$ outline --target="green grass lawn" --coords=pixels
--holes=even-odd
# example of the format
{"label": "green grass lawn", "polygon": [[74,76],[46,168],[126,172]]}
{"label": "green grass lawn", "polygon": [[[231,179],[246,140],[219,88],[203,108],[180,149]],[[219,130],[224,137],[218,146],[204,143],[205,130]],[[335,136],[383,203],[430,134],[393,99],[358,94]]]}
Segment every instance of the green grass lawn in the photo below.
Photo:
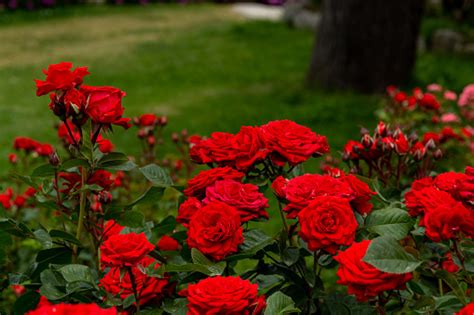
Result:
{"label": "green grass lawn", "polygon": [[[6,157],[11,150],[13,137],[18,135],[31,136],[38,140],[55,143],[56,137],[52,127],[56,119],[49,110],[47,97],[36,98],[33,79],[42,77],[41,69],[60,61],[71,61],[78,65],[88,65],[92,76],[85,78],[88,84],[117,86],[128,93],[124,103],[127,115],[131,116],[146,112],[169,115],[169,132],[186,128],[192,133],[206,134],[218,130],[236,132],[241,125],[261,124],[273,119],[291,119],[309,126],[319,133],[327,135],[334,151],[338,151],[348,138],[356,137],[361,125],[372,127],[375,122],[373,113],[380,101],[380,96],[365,96],[352,93],[329,93],[304,89],[304,77],[309,62],[314,36],[311,32],[294,30],[282,24],[266,22],[248,22],[233,14],[228,6],[202,5],[150,5],[145,7],[76,7],[39,12],[9,14],[0,12],[0,132],[0,173],[5,173]],[[458,90],[473,80],[474,58],[458,56],[438,56],[427,54],[419,57],[414,84],[425,85],[432,82],[440,82]],[[113,138],[119,149],[131,153],[137,153],[138,145],[133,144],[135,134],[117,129]]]}

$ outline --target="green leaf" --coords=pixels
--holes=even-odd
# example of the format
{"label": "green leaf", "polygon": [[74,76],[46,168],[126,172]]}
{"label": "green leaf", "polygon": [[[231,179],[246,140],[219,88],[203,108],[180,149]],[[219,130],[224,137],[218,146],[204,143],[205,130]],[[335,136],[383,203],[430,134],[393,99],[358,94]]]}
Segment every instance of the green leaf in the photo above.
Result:
{"label": "green leaf", "polygon": [[93,283],[95,282],[90,269],[88,266],[75,264],[70,264],[65,266],[58,269],[58,271],[66,281],[67,282],[75,282],[80,281],[84,282]]}
{"label": "green leaf", "polygon": [[64,292],[63,292],[56,287],[52,286],[48,284],[45,284],[40,287],[40,291],[41,295],[45,296],[47,299],[52,301],[59,300],[67,296],[68,294]]}
{"label": "green leaf", "polygon": [[240,247],[239,253],[228,257],[225,259],[230,261],[237,260],[254,256],[257,252],[263,249],[267,246],[275,242],[275,240],[260,230],[251,230],[243,233],[244,239],[244,243]]}
{"label": "green leaf", "polygon": [[152,186],[161,187],[168,187],[173,185],[173,182],[167,171],[159,166],[155,164],[149,164],[139,169],[142,174],[154,185]]}
{"label": "green leaf", "polygon": [[0,230],[2,230],[12,235],[20,237],[34,237],[33,233],[24,223],[16,221],[12,219],[8,218],[0,218]]}
{"label": "green leaf", "polygon": [[296,307],[294,302],[292,298],[279,291],[278,291],[273,294],[267,299],[267,306],[265,310],[264,315],[282,315],[294,313],[300,313],[301,311]]}
{"label": "green leaf", "polygon": [[168,216],[159,223],[154,229],[158,234],[159,237],[167,234],[173,232],[177,225],[175,217],[171,216]]}
{"label": "green leaf", "polygon": [[50,264],[66,264],[71,262],[72,253],[71,249],[70,249],[66,247],[53,247],[55,248],[46,249],[39,252],[38,253],[36,258],[36,262],[47,265]]}
{"label": "green leaf", "polygon": [[104,164],[102,163],[117,162],[125,162],[129,161],[129,158],[124,153],[118,152],[112,152],[103,156],[99,161],[99,165]]}
{"label": "green leaf", "polygon": [[178,299],[170,300],[165,300],[162,305],[163,310],[168,313],[172,315],[186,315],[187,313],[187,304],[188,302],[186,298],[176,298]]}
{"label": "green leaf", "polygon": [[62,162],[61,169],[64,170],[69,170],[69,169],[81,166],[88,167],[89,165],[89,164],[86,159],[76,158],[74,159],[72,159],[68,160],[63,163]]}
{"label": "green leaf", "polygon": [[465,305],[467,304],[467,300],[463,289],[460,285],[460,284],[453,275],[445,270],[437,270],[435,274],[438,278],[442,279],[453,291],[453,292],[462,304]]}
{"label": "green leaf", "polygon": [[198,272],[207,275],[211,275],[212,273],[207,266],[202,265],[198,264],[189,263],[185,264],[180,264],[180,265],[168,263],[169,264],[163,265],[158,269],[157,270],[161,272],[159,273],[166,272]]}
{"label": "green leaf", "polygon": [[41,165],[34,169],[31,175],[31,177],[50,177],[54,176],[55,172],[55,167],[48,163],[49,164],[45,164]]}
{"label": "green leaf", "polygon": [[73,235],[67,232],[59,230],[51,230],[49,233],[49,235],[53,238],[58,238],[76,245],[81,245],[80,241]]}
{"label": "green leaf", "polygon": [[65,279],[58,273],[50,269],[46,269],[41,272],[40,277],[41,283],[44,285],[49,285],[55,287],[63,287],[67,284],[66,283]]}
{"label": "green leaf", "polygon": [[139,211],[127,210],[129,211],[125,211],[117,220],[117,223],[123,226],[127,226],[129,227],[136,228],[143,227],[145,224],[145,219],[144,215],[140,212]]}
{"label": "green leaf", "polygon": [[191,257],[193,261],[194,264],[206,266],[209,272],[208,274],[211,276],[220,275],[224,272],[226,266],[225,262],[223,262],[215,263],[210,260],[197,249],[192,247],[191,252]]}
{"label": "green leaf", "polygon": [[10,235],[6,232],[2,230],[0,230],[0,265],[4,264],[6,261],[7,257],[6,252],[7,254],[7,248],[12,245],[12,240]]}
{"label": "green leaf", "polygon": [[370,232],[383,236],[387,235],[392,237],[398,240],[404,238],[408,233],[412,229],[414,221],[410,216],[407,211],[397,208],[385,208],[385,209],[373,211],[367,219],[367,227]]}
{"label": "green leaf", "polygon": [[363,259],[364,262],[368,263],[378,269],[385,272],[397,274],[407,273],[413,271],[423,263],[410,254],[405,251],[395,239],[389,236],[382,236],[372,240]]}
{"label": "green leaf", "polygon": [[100,165],[100,168],[103,169],[114,171],[130,171],[136,168],[137,166],[134,162],[129,160],[130,161],[113,161],[104,163]]}
{"label": "green leaf", "polygon": [[28,291],[17,299],[13,307],[14,314],[19,315],[21,315],[31,310],[35,309],[40,300],[40,294],[35,291]]}
{"label": "green leaf", "polygon": [[125,298],[123,302],[123,308],[125,309],[129,307],[135,303],[136,302],[134,294],[131,294]]}
{"label": "green leaf", "polygon": [[46,249],[51,248],[53,244],[50,236],[47,231],[43,230],[44,229],[39,229],[33,232],[36,238],[41,244],[44,249]]}
{"label": "green leaf", "polygon": [[162,198],[164,192],[164,188],[162,187],[154,187],[152,186],[142,195],[130,204],[125,207],[125,208],[130,209],[134,206],[140,204],[145,204],[154,203],[158,201]]}

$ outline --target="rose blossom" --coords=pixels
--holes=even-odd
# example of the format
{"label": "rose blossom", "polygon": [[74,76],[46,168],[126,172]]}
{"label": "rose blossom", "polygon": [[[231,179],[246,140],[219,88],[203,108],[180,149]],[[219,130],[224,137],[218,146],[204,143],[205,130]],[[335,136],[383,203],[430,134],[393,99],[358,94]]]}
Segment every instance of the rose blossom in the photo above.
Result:
{"label": "rose blossom", "polygon": [[454,113],[446,113],[441,116],[441,122],[444,123],[456,123],[460,122],[460,118]]}
{"label": "rose blossom", "polygon": [[272,161],[277,165],[282,167],[286,161],[291,165],[296,165],[305,161],[313,155],[319,156],[329,152],[329,146],[326,137],[317,134],[306,127],[289,120],[272,121],[261,127],[266,145],[271,154]]}
{"label": "rose blossom", "polygon": [[239,213],[242,223],[262,217],[263,218],[268,219],[268,215],[265,209],[268,208],[268,201],[263,194],[258,191],[258,187],[252,184],[245,184],[232,180],[224,180],[215,182],[213,186],[206,187],[206,196],[203,200],[204,205],[214,201],[221,201],[232,207],[236,208]]}
{"label": "rose blossom", "polygon": [[237,276],[230,276],[226,277],[220,276],[215,276],[204,279],[195,284],[190,284],[186,289],[181,291],[180,295],[185,296],[188,301],[188,315],[216,314],[237,315],[257,315],[261,314],[266,305],[264,296],[258,296],[258,285],[252,283]]}
{"label": "rose blossom", "polygon": [[468,304],[465,306],[458,312],[454,315],[473,315],[474,313],[474,302],[469,304]]}
{"label": "rose blossom", "polygon": [[217,261],[221,260],[227,256],[238,251],[238,246],[244,242],[239,213],[236,209],[224,203],[217,201],[213,201],[203,207],[195,214],[191,218],[189,225],[187,243],[190,248],[197,248],[199,251]]}
{"label": "rose blossom", "polygon": [[191,218],[198,210],[202,208],[202,204],[198,199],[194,197],[190,197],[179,206],[178,212],[178,216],[176,217],[176,221],[186,227],[187,227]]}
{"label": "rose blossom", "polygon": [[447,253],[446,253],[444,261],[442,263],[442,268],[447,271],[451,273],[455,273],[459,271],[460,268],[454,262],[452,258],[452,254],[449,252]]}
{"label": "rose blossom", "polygon": [[184,195],[190,197],[205,198],[206,187],[213,185],[216,181],[226,179],[230,179],[240,181],[244,178],[245,174],[241,172],[235,170],[229,167],[221,167],[208,170],[202,171],[197,175],[188,181],[188,187],[184,191]]}
{"label": "rose blossom", "polygon": [[463,90],[458,100],[458,105],[461,107],[470,106],[474,106],[474,84],[468,84]]}
{"label": "rose blossom", "polygon": [[173,238],[167,235],[163,235],[160,239],[157,244],[158,249],[161,251],[175,251],[179,250],[180,246],[179,242]]}
{"label": "rose blossom", "polygon": [[134,266],[139,262],[150,252],[156,247],[148,241],[144,233],[137,234],[135,233],[129,233],[127,234],[118,234],[110,236],[100,247],[101,255],[101,262],[104,266],[115,267],[130,267]]}
{"label": "rose blossom", "polygon": [[191,147],[190,152],[190,156],[193,161],[199,164],[217,163],[220,166],[232,165],[236,156],[232,146],[232,140],[235,136],[233,134],[224,132],[215,132],[211,134],[209,139],[202,140],[197,143]]}
{"label": "rose blossom", "polygon": [[445,100],[452,101],[456,101],[457,98],[457,94],[455,92],[448,90],[446,91],[445,91],[443,96]]}
{"label": "rose blossom", "polygon": [[59,315],[69,315],[73,314],[88,315],[117,315],[118,313],[115,307],[104,309],[96,304],[68,304],[64,303],[56,304],[52,304],[48,303],[26,313],[26,315],[52,315],[50,314]]}
{"label": "rose blossom", "polygon": [[312,251],[322,249],[334,255],[341,245],[347,246],[351,245],[354,240],[356,231],[358,225],[353,212],[347,199],[331,196],[321,196],[316,198],[305,208],[298,213],[298,219],[301,226],[299,233],[300,237],[308,243],[308,248]]}
{"label": "rose blossom", "polygon": [[75,87],[81,84],[83,80],[83,77],[89,74],[87,67],[79,67],[71,71],[72,67],[72,63],[68,62],[60,62],[62,63],[49,65],[48,69],[42,71],[46,76],[46,81],[35,80],[37,88],[36,95],[39,96],[44,95],[56,90],[67,90]]}
{"label": "rose blossom", "polygon": [[369,240],[363,240],[361,243],[354,242],[349,248],[344,251],[340,251],[334,258],[339,264],[337,272],[338,279],[337,283],[348,287],[348,293],[355,295],[358,301],[363,302],[375,297],[380,293],[389,290],[405,288],[405,283],[412,278],[412,273],[394,274],[384,272],[363,261],[363,258],[371,241]]}

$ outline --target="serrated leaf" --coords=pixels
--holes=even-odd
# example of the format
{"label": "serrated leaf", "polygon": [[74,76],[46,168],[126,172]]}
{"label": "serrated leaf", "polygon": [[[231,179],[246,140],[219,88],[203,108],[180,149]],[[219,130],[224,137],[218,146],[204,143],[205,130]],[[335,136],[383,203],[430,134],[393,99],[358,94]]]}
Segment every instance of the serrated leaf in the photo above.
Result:
{"label": "serrated leaf", "polygon": [[387,236],[381,236],[372,240],[363,259],[363,261],[382,271],[390,273],[399,274],[411,272],[423,263],[410,254],[406,252],[394,238]]}
{"label": "serrated leaf", "polygon": [[134,162],[129,160],[130,161],[116,161],[106,162],[100,165],[101,170],[102,169],[114,171],[130,171],[136,168],[137,168],[137,166]]}
{"label": "serrated leaf", "polygon": [[173,185],[173,182],[167,171],[163,168],[155,164],[149,164],[139,169],[142,174],[156,187],[169,187]]}
{"label": "serrated leaf", "polygon": [[270,296],[266,301],[267,305],[265,310],[264,315],[284,315],[293,313],[300,313],[301,311],[296,307],[294,302],[292,298],[279,291],[277,291]]}
{"label": "serrated leaf", "polygon": [[383,236],[387,235],[392,237],[398,240],[404,238],[408,233],[412,229],[414,221],[410,216],[407,211],[397,208],[387,208],[385,209],[373,211],[367,219],[367,229],[371,232]]}
{"label": "serrated leaf", "polygon": [[209,275],[213,276],[216,275],[222,275],[225,269],[226,264],[223,262],[217,263],[213,262],[210,260],[198,250],[196,248],[192,248],[191,251],[191,256],[194,264],[206,266],[209,272]]}

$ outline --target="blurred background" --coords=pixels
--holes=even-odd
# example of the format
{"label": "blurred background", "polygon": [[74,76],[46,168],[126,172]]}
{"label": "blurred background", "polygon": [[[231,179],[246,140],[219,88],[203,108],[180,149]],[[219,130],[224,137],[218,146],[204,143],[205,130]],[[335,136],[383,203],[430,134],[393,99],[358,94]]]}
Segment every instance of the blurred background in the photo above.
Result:
{"label": "blurred background", "polygon": [[[474,8],[472,0],[327,0],[268,0],[264,3],[239,3],[203,1],[89,0],[0,0],[0,167],[6,168],[14,136],[28,136],[42,142],[56,143],[55,118],[48,108],[48,99],[36,97],[33,79],[43,77],[41,71],[53,62],[70,61],[76,66],[88,66],[91,73],[85,80],[87,84],[116,86],[127,93],[124,103],[125,116],[132,117],[147,112],[169,116],[168,135],[185,128],[191,133],[207,135],[213,131],[237,132],[241,125],[262,124],[274,119],[291,119],[327,136],[335,152],[341,149],[347,139],[357,137],[361,126],[373,128],[377,120],[374,112],[380,106],[387,85],[392,84],[408,89],[438,83],[459,93],[466,84],[474,82]],[[117,130],[111,138],[119,150],[135,155],[139,152],[134,133]]]}

